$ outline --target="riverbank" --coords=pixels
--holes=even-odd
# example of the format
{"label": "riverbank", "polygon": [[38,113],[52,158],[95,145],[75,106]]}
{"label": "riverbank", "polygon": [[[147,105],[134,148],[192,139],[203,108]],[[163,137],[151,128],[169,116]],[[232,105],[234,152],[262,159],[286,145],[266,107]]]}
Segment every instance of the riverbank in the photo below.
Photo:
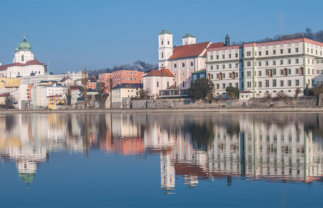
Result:
{"label": "riverbank", "polygon": [[170,108],[164,109],[166,108],[160,109],[88,109],[86,110],[84,109],[52,110],[0,110],[0,114],[9,114],[30,113],[146,113],[181,112],[237,112],[295,112],[299,112],[304,113],[308,112],[315,113],[323,113],[323,107],[263,107],[259,108],[251,107],[224,107],[220,108]]}

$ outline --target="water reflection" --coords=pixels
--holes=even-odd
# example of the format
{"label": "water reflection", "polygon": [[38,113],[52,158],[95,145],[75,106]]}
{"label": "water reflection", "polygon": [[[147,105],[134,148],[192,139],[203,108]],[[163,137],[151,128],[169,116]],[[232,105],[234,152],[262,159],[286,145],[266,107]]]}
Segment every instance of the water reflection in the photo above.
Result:
{"label": "water reflection", "polygon": [[90,158],[91,150],[97,150],[127,155],[141,155],[160,154],[160,172],[161,188],[168,192],[174,191],[176,183],[175,176],[182,176],[186,185],[190,187],[198,186],[199,180],[226,180],[229,187],[236,179],[255,180],[260,180],[272,182],[287,182],[310,183],[314,181],[322,181],[323,145],[323,133],[322,129],[323,121],[323,115],[318,114],[188,114],[120,114],[110,114],[24,114],[0,116],[0,153],[3,161],[15,162],[19,177],[29,186],[33,181],[38,166],[50,157],[51,152],[58,151],[67,151],[71,153],[83,153]]}

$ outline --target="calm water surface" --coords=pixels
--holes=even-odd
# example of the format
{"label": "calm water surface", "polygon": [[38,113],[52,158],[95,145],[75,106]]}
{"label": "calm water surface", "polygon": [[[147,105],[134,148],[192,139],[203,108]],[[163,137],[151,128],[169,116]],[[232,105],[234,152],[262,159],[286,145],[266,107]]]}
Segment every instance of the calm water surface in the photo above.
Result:
{"label": "calm water surface", "polygon": [[0,154],[1,158],[0,179],[0,207],[167,207],[323,207],[323,114],[253,113],[248,114],[230,113],[225,114],[213,113],[146,113],[126,114],[24,114],[0,116]]}

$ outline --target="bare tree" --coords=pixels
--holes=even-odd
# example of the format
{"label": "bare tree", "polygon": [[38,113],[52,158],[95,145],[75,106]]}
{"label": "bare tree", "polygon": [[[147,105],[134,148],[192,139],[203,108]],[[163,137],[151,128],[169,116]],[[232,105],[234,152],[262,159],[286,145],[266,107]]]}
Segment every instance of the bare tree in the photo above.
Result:
{"label": "bare tree", "polygon": [[85,68],[82,74],[82,78],[81,80],[83,88],[83,91],[82,95],[83,93],[84,104],[84,108],[87,109],[88,107],[88,94],[87,96],[88,89],[88,85],[89,79],[88,74],[86,68]]}

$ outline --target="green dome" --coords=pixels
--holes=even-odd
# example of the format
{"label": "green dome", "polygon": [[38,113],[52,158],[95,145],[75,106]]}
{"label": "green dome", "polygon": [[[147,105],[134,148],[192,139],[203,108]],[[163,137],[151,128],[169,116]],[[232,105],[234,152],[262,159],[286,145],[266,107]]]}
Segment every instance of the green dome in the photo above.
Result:
{"label": "green dome", "polygon": [[20,173],[19,176],[23,182],[24,182],[28,185],[32,183],[34,179],[34,174],[32,173]]}
{"label": "green dome", "polygon": [[162,30],[159,34],[172,34],[170,32],[166,30]]}
{"label": "green dome", "polygon": [[181,38],[184,38],[191,37],[195,38],[192,34],[188,33],[186,34]]}
{"label": "green dome", "polygon": [[18,52],[19,50],[17,46],[15,49],[15,52]]}
{"label": "green dome", "polygon": [[18,48],[16,48],[16,52],[21,51],[31,51],[31,45],[30,43],[25,40],[27,39],[25,39],[18,44]]}

